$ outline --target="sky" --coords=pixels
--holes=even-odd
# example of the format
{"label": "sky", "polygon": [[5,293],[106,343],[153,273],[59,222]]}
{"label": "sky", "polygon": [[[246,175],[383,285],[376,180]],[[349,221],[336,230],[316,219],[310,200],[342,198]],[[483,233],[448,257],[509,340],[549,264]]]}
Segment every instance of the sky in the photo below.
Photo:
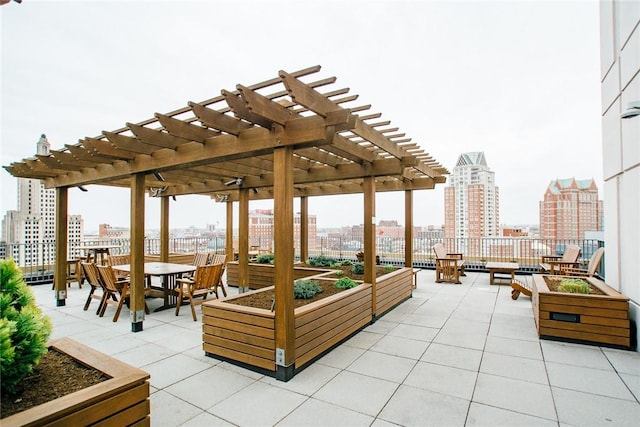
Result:
{"label": "sky", "polygon": [[[338,77],[334,88],[350,87],[350,94],[359,94],[358,105],[372,104],[368,113],[379,112],[451,172],[461,153],[483,151],[500,192],[500,222],[507,225],[538,224],[538,204],[550,182],[559,178],[594,179],[603,198],[600,98],[599,7],[597,0],[579,1],[313,1],[64,1],[25,0],[0,6],[1,42],[0,164],[4,166],[34,155],[40,134],[46,134],[53,150],[108,131],[186,106],[189,101],[203,101],[242,84],[246,86],[276,77],[279,70],[291,72],[319,64],[323,67],[317,78]],[[69,190],[69,214],[82,214],[86,232],[96,231],[100,223],[129,227],[129,191],[94,185],[86,193]],[[225,224],[225,207],[204,196],[181,196],[171,203],[170,228]],[[319,228],[363,223],[363,195],[309,198],[309,214],[316,215]],[[444,185],[414,193],[414,224],[420,226],[444,224]],[[404,220],[404,194],[396,192],[376,195],[376,220]],[[16,179],[3,169],[0,173],[0,215],[17,206]],[[146,228],[159,228],[159,200],[146,199]],[[250,209],[272,208],[271,201],[250,202]]]}

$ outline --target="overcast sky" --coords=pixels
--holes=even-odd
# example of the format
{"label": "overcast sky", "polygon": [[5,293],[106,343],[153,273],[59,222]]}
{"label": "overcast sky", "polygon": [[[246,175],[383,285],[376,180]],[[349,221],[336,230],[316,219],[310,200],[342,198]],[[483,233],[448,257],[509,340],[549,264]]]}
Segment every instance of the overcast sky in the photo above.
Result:
{"label": "overcast sky", "polygon": [[[350,94],[360,94],[358,105],[373,104],[370,113],[378,112],[451,171],[461,152],[484,151],[500,192],[500,222],[508,225],[538,224],[538,205],[550,181],[558,178],[595,179],[603,198],[600,112],[599,10],[598,1],[466,1],[223,1],[197,2],[175,1],[47,1],[25,0],[20,4],[13,2],[0,7],[2,47],[1,88],[1,165],[34,155],[39,135],[45,132],[53,150],[114,129],[186,106],[188,101],[201,101],[219,95],[221,89],[234,90],[237,83],[248,85],[276,77],[280,69],[290,72],[316,65],[323,66],[318,78],[337,76],[336,87],[351,87]],[[84,215],[86,231],[97,230],[98,223],[129,226],[129,191],[91,185],[87,193],[71,189],[69,213]],[[204,196],[184,196],[171,203],[170,228],[225,223],[225,207]],[[363,223],[362,195],[310,198],[309,210],[321,227]],[[444,185],[414,194],[415,225],[443,224]],[[379,194],[376,201],[376,219],[396,219],[403,223],[403,193]],[[16,207],[16,178],[1,170],[0,214]],[[148,200],[146,227],[159,228],[159,202]],[[271,202],[251,202],[250,209],[269,207]]]}

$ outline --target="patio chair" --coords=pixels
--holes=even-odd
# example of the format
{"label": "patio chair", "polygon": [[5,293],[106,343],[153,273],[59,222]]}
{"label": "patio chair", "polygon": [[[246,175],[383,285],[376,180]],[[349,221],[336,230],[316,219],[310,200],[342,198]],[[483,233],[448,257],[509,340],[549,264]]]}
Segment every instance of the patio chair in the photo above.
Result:
{"label": "patio chair", "polygon": [[227,295],[226,289],[224,285],[223,279],[223,275],[226,268],[226,254],[213,254],[211,260],[212,258],[211,264],[222,264],[222,270],[220,274],[220,278],[218,283],[213,291],[218,299],[219,297],[217,290],[219,288],[221,288],[224,296],[226,297]]}
{"label": "patio chair", "polygon": [[580,254],[580,247],[576,245],[570,245],[566,247],[562,256],[550,255],[543,255],[541,262],[539,265],[541,274],[549,274],[554,275],[561,274],[565,274],[564,271],[568,268],[578,268],[578,263],[577,261]]}
{"label": "patio chair", "polygon": [[[91,263],[82,262],[81,266],[84,276],[91,288],[83,309],[85,311],[87,311],[93,298],[99,300],[99,305],[96,314],[99,314],[101,310],[104,303],[104,299],[106,294],[104,290],[104,286],[100,280],[99,273],[95,264]],[[101,291],[101,296],[95,293],[96,289]]]}
{"label": "patio chair", "polygon": [[[190,304],[193,320],[197,321],[195,306],[201,304],[206,300],[209,293],[214,292],[219,282],[223,267],[223,264],[211,264],[213,265],[198,266],[193,278],[181,278],[177,279],[178,284],[176,290],[178,294],[175,315],[178,317],[181,303],[184,299],[188,299]],[[202,296],[202,300],[193,300],[199,296]]]}
{"label": "patio chair", "polygon": [[461,253],[447,253],[443,243],[437,243],[432,248],[435,254],[436,260],[436,283],[446,282],[458,284],[462,284],[459,278],[461,276],[466,276],[464,269],[464,261]]}
{"label": "patio chair", "polygon": [[[109,304],[115,304],[117,307],[113,318],[113,322],[117,322],[123,305],[130,295],[129,289],[130,285],[129,279],[118,279],[111,265],[96,265],[101,280],[106,294],[103,300],[103,304],[100,313],[99,312],[101,318],[105,314],[106,308]],[[145,301],[145,311],[148,315],[149,310]]]}
{"label": "patio chair", "polygon": [[604,253],[604,248],[600,247],[592,255],[586,269],[579,268],[573,267],[568,267],[563,270],[563,274],[572,276],[587,277],[598,277],[597,271],[600,264],[602,260]]}
{"label": "patio chair", "polygon": [[204,253],[195,253],[191,265],[198,266],[203,266],[208,264],[210,256],[210,253],[206,252],[202,252]]}
{"label": "patio chair", "polygon": [[109,255],[108,260],[109,265],[114,266],[121,265],[130,264],[130,254],[122,254],[118,255]]}

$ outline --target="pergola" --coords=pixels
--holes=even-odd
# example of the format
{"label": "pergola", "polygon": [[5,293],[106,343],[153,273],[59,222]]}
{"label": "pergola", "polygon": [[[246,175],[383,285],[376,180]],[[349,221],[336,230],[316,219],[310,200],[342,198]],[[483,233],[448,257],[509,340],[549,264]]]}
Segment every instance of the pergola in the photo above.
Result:
{"label": "pergola", "polygon": [[239,261],[241,287],[247,283],[248,247],[248,209],[250,199],[274,199],[274,250],[276,274],[276,321],[279,326],[276,339],[282,349],[290,339],[293,305],[293,199],[299,196],[301,213],[301,257],[307,259],[306,223],[308,196],[364,193],[364,224],[365,282],[375,283],[375,192],[380,191],[405,191],[406,266],[412,265],[412,190],[433,189],[437,183],[444,183],[448,171],[378,113],[369,112],[371,105],[354,105],[358,95],[349,95],[349,88],[334,88],[336,77],[312,80],[320,65],[291,73],[280,71],[275,78],[249,86],[237,85],[234,91],[222,90],[219,96],[200,102],[189,102],[187,106],[165,114],[157,113],[148,120],[82,139],[78,143],[4,166],[14,177],[43,179],[46,187],[56,189],[56,265],[54,282],[58,305],[65,305],[67,249],[67,212],[68,188],[94,184],[131,188],[131,290],[132,331],[141,331],[144,318],[144,211],[145,193],[161,199],[161,260],[168,260],[169,197],[190,194],[201,194],[227,204],[227,254],[232,254],[232,202],[239,202]]}

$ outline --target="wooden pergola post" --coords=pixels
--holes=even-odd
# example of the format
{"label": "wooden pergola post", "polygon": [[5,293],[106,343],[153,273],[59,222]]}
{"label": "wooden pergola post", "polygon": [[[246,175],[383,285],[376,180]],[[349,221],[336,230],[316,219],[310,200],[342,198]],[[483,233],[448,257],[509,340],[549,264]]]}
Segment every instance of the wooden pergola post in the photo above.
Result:
{"label": "wooden pergola post", "polygon": [[372,320],[375,319],[377,302],[376,299],[376,259],[375,236],[375,181],[374,177],[365,177],[363,180],[364,204],[364,265],[365,269],[363,278],[365,283],[372,283]]}
{"label": "wooden pergola post", "polygon": [[239,235],[238,250],[239,254],[238,258],[239,276],[239,292],[244,292],[249,290],[248,259],[248,254],[249,246],[248,242],[249,228],[249,190],[245,188],[241,188],[239,191]]}
{"label": "wooden pergola post", "polygon": [[233,201],[226,201],[226,226],[225,237],[226,235],[225,244],[225,252],[227,261],[234,261],[233,233]]}
{"label": "wooden pergola post", "polygon": [[169,197],[160,197],[161,204],[160,233],[160,262],[168,262],[169,260]]}
{"label": "wooden pergola post", "polygon": [[[56,262],[54,274],[54,285],[56,301],[56,306],[66,306],[67,283],[66,281],[67,267],[68,245],[68,224],[67,220],[68,212],[68,187],[56,187],[56,217],[55,221],[56,229]],[[45,230],[41,229],[41,233]]]}
{"label": "wooden pergola post", "polygon": [[130,278],[131,282],[130,297],[131,328],[132,332],[138,332],[143,330],[143,322],[145,313],[144,306],[144,282],[145,278],[144,271],[144,245],[145,229],[144,225],[145,217],[145,175],[141,173],[131,176],[131,215],[130,219],[131,237],[131,263]]}
{"label": "wooden pergola post", "polygon": [[300,199],[300,261],[305,262],[309,257],[309,248],[308,225],[309,218],[308,211],[308,197],[302,195]]}
{"label": "wooden pergola post", "polygon": [[405,260],[405,267],[411,268],[413,265],[413,196],[413,190],[405,190],[405,252],[404,256]]}
{"label": "wooden pergola post", "polygon": [[274,178],[274,217],[275,299],[275,313],[276,379],[286,381],[293,377],[295,370],[295,331],[293,283],[293,266],[294,250],[293,227],[293,200],[294,196],[293,183],[293,149],[289,147],[274,148],[274,171],[278,171]]}

